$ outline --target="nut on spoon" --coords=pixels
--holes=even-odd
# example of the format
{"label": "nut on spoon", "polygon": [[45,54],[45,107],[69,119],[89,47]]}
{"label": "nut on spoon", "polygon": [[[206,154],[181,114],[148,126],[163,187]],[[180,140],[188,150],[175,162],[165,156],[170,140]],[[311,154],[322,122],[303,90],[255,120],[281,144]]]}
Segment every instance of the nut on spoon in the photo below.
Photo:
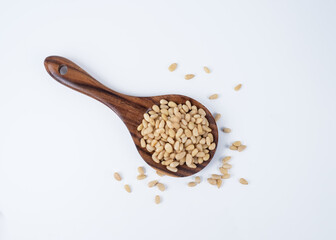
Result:
{"label": "nut on spoon", "polygon": [[[184,177],[192,175],[200,171],[210,162],[214,155],[217,147],[218,139],[218,130],[215,120],[209,110],[203,105],[197,101],[187,96],[173,94],[148,97],[139,97],[126,95],[112,90],[99,82],[92,77],[80,67],[71,61],[65,58],[57,56],[50,56],[45,59],[44,64],[47,71],[55,80],[75,90],[85,94],[103,103],[115,112],[125,124],[129,131],[139,153],[146,163],[155,169],[165,173],[167,175],[178,177]],[[178,166],[178,172],[172,172],[166,169],[164,165],[157,163],[152,160],[152,154],[145,149],[141,147],[140,143],[141,135],[137,128],[142,121],[144,113],[145,113],[155,104],[159,105],[160,99],[165,99],[169,101],[173,101],[177,103],[184,103],[188,100],[198,108],[201,108],[205,110],[207,119],[213,135],[216,148],[209,152],[210,156],[209,160],[197,165],[197,168],[190,168],[185,165]]]}

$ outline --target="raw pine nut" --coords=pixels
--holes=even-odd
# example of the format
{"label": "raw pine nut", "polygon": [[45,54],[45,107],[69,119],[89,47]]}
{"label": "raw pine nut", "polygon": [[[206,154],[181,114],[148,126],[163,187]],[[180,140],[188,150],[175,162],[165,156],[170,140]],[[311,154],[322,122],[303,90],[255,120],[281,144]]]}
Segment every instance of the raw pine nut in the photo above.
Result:
{"label": "raw pine nut", "polygon": [[217,179],[216,182],[217,187],[220,188],[222,184],[222,180],[221,179]]}
{"label": "raw pine nut", "polygon": [[138,169],[137,169],[139,174],[144,174],[145,172],[144,168],[142,167],[138,167]]}
{"label": "raw pine nut", "polygon": [[212,178],[215,179],[221,179],[221,175],[216,174],[212,174]]}
{"label": "raw pine nut", "polygon": [[206,73],[210,73],[210,69],[208,67],[204,66],[204,68],[203,68]]}
{"label": "raw pine nut", "polygon": [[216,185],[217,183],[216,179],[208,178],[207,181],[212,185]]}
{"label": "raw pine nut", "polygon": [[186,74],[184,78],[187,80],[189,80],[195,77],[195,75],[193,74]]}
{"label": "raw pine nut", "polygon": [[168,101],[164,99],[161,99],[160,102],[160,104],[168,104]]}
{"label": "raw pine nut", "polygon": [[141,137],[140,144],[142,148],[145,148],[146,146],[146,142],[143,137],[142,139]]}
{"label": "raw pine nut", "polygon": [[226,156],[228,157],[224,157],[222,160],[222,162],[223,164],[228,162],[231,158],[231,156]]}
{"label": "raw pine nut", "polygon": [[239,84],[235,86],[234,89],[235,91],[239,91],[241,89],[242,85],[243,84]]}
{"label": "raw pine nut", "polygon": [[232,150],[237,150],[239,149],[235,146],[230,146],[229,149]]}
{"label": "raw pine nut", "polygon": [[157,183],[156,186],[157,186],[159,190],[163,192],[165,189],[165,185],[161,183]]}
{"label": "raw pine nut", "polygon": [[248,185],[247,179],[246,181],[244,178],[241,178],[240,177],[239,182],[244,185]]}
{"label": "raw pine nut", "polygon": [[216,145],[217,144],[213,143],[209,146],[209,150],[214,150],[216,146]]}
{"label": "raw pine nut", "polygon": [[150,181],[148,184],[148,188],[149,186],[150,188],[156,186],[158,182],[158,180],[152,180],[154,181]]}
{"label": "raw pine nut", "polygon": [[241,142],[239,141],[235,141],[232,145],[236,146],[237,147],[241,146]]}
{"label": "raw pine nut", "polygon": [[222,129],[224,133],[231,133],[231,129],[229,128],[224,128]]}
{"label": "raw pine nut", "polygon": [[230,174],[224,174],[222,177],[222,179],[226,179],[230,178]]}
{"label": "raw pine nut", "polygon": [[222,168],[227,169],[231,169],[232,165],[227,163],[226,163],[222,165]]}
{"label": "raw pine nut", "polygon": [[124,189],[129,193],[131,193],[131,189],[129,185],[127,183],[125,186],[124,184]]}
{"label": "raw pine nut", "polygon": [[137,176],[138,181],[139,180],[142,180],[146,178],[147,176],[143,174],[141,174]]}
{"label": "raw pine nut", "polygon": [[221,114],[216,114],[215,117],[215,121],[217,121],[221,118]]}
{"label": "raw pine nut", "polygon": [[157,169],[156,174],[161,177],[165,176],[166,175],[162,172],[158,170]]}
{"label": "raw pine nut", "polygon": [[222,167],[218,169],[220,170],[220,171],[223,175],[228,174],[228,169]]}
{"label": "raw pine nut", "polygon": [[188,185],[189,187],[193,187],[197,185],[197,183],[195,182],[189,182]]}
{"label": "raw pine nut", "polygon": [[201,182],[201,178],[198,176],[195,177],[195,182],[199,184]]}
{"label": "raw pine nut", "polygon": [[176,168],[180,163],[176,161],[174,162],[173,162],[168,166]]}
{"label": "raw pine nut", "polygon": [[218,98],[218,94],[214,94],[210,96],[209,95],[209,99],[213,100]]}
{"label": "raw pine nut", "polygon": [[166,167],[169,171],[173,172],[177,172],[178,169],[175,167],[168,166]]}
{"label": "raw pine nut", "polygon": [[160,196],[158,195],[156,195],[155,198],[155,203],[158,204],[161,202]]}
{"label": "raw pine nut", "polygon": [[121,181],[122,179],[119,173],[117,172],[114,173],[114,177],[117,181]]}
{"label": "raw pine nut", "polygon": [[172,63],[168,68],[169,71],[171,72],[175,71],[177,67],[177,63]]}
{"label": "raw pine nut", "polygon": [[244,145],[242,145],[238,147],[238,151],[241,152],[246,149],[246,146]]}
{"label": "raw pine nut", "polygon": [[152,108],[155,112],[159,113],[160,111],[160,110],[159,106],[155,105],[153,105]]}

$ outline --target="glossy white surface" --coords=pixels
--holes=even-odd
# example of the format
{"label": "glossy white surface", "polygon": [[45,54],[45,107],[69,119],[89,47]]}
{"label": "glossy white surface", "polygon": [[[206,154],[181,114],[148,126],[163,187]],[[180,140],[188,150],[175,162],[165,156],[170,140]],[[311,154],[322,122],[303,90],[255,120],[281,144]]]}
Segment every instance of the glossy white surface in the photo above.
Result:
{"label": "glossy white surface", "polygon": [[[47,1],[3,1],[0,5],[0,198],[0,240],[148,239],[228,239],[232,240],[335,239],[336,192],[335,188],[336,82],[336,68],[335,1],[174,1]],[[158,177],[147,166],[148,180],[136,181],[137,167],[145,164],[138,154],[124,125],[113,112],[98,102],[61,85],[49,77],[43,66],[43,59],[49,55],[61,55],[74,61],[103,83],[120,92],[140,96],[171,93],[178,93],[188,95],[202,102],[211,110],[223,114],[218,127],[231,127],[232,134],[220,134],[220,146],[214,160],[201,174],[203,182],[195,188],[185,186],[191,178],[180,179],[162,178],[168,189],[163,193],[147,187],[147,182]],[[219,158],[225,155],[232,155],[232,178],[225,181],[221,190],[209,185],[205,180],[210,174],[218,172]],[[239,139],[249,147],[242,153],[229,151],[226,146]],[[166,69],[172,61],[179,64],[177,71],[172,73]],[[123,177],[122,183],[115,181],[112,176],[114,171],[119,171]],[[185,73],[193,73],[197,76],[188,82],[183,79]],[[155,194],[162,195],[162,204],[154,205]],[[237,182],[241,176],[251,183],[246,187]],[[221,96],[212,102],[206,98],[215,92]],[[122,188],[128,182],[134,191],[129,194]],[[239,83],[243,84],[241,91],[235,92],[232,88]],[[206,75],[202,69],[205,64],[213,71]]]}

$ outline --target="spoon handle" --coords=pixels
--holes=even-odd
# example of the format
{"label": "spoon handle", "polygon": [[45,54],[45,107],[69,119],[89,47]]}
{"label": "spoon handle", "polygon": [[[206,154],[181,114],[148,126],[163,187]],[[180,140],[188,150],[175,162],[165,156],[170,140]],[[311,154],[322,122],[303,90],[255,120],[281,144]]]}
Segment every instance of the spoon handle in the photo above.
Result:
{"label": "spoon handle", "polygon": [[55,80],[63,84],[68,87],[85,94],[103,103],[112,109],[125,122],[129,118],[131,113],[134,114],[139,113],[142,115],[146,111],[147,107],[141,105],[142,100],[146,100],[146,98],[135,97],[122,94],[112,90],[96,80],[85,71],[77,65],[71,61],[63,57],[57,56],[50,56],[45,59],[44,64],[47,71]]}

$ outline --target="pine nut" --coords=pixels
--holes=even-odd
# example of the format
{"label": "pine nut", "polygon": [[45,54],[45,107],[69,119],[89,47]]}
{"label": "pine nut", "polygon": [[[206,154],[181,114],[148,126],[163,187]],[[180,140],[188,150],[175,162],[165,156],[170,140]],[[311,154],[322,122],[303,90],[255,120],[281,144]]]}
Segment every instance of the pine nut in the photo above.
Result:
{"label": "pine nut", "polygon": [[239,84],[235,86],[234,89],[235,91],[239,91],[241,89],[242,85],[243,84]]}
{"label": "pine nut", "polygon": [[241,142],[239,141],[235,141],[232,145],[236,146],[237,147],[241,146]]}
{"label": "pine nut", "polygon": [[114,173],[114,177],[117,181],[121,181],[122,179],[119,173],[117,172]]}
{"label": "pine nut", "polygon": [[158,182],[158,180],[152,180],[154,181],[150,181],[148,184],[148,188],[149,186],[150,188],[156,186]]}
{"label": "pine nut", "polygon": [[195,177],[195,182],[199,184],[201,182],[201,178],[198,176]]}
{"label": "pine nut", "polygon": [[216,174],[212,174],[212,178],[215,179],[221,179],[221,175]]}
{"label": "pine nut", "polygon": [[235,146],[230,146],[229,149],[232,150],[237,150],[239,149]]}
{"label": "pine nut", "polygon": [[171,72],[175,71],[177,67],[177,63],[172,63],[168,68],[169,71]]}
{"label": "pine nut", "polygon": [[124,189],[129,193],[131,193],[131,189],[129,185],[127,183],[125,186],[124,184]]}
{"label": "pine nut", "polygon": [[139,180],[142,180],[146,178],[147,176],[143,174],[141,174],[137,176],[138,181]]}
{"label": "pine nut", "polygon": [[161,202],[161,199],[159,195],[156,195],[155,198],[155,203],[158,204]]}
{"label": "pine nut", "polygon": [[216,179],[208,178],[207,181],[212,185],[216,185],[217,183]]}
{"label": "pine nut", "polygon": [[246,181],[244,178],[241,178],[240,177],[239,182],[244,185],[248,185],[247,179]]}
{"label": "pine nut", "polygon": [[231,158],[231,156],[226,156],[228,157],[224,157],[222,160],[222,162],[223,164],[228,162]]}
{"label": "pine nut", "polygon": [[220,188],[222,184],[222,180],[221,179],[217,179],[216,184],[218,188]]}
{"label": "pine nut", "polygon": [[204,66],[204,68],[203,68],[206,73],[210,73],[210,69],[208,67]]}
{"label": "pine nut", "polygon": [[222,165],[222,168],[227,169],[231,169],[232,165],[227,163],[226,163]]}
{"label": "pine nut", "polygon": [[162,172],[158,170],[157,169],[156,174],[161,177],[165,176],[166,175]]}
{"label": "pine nut", "polygon": [[139,173],[140,174],[144,174],[145,172],[144,168],[142,167],[138,167],[138,169],[137,169]]}
{"label": "pine nut", "polygon": [[160,191],[163,191],[161,192],[165,191],[165,185],[161,183],[157,183],[156,185]]}
{"label": "pine nut", "polygon": [[241,152],[246,149],[246,146],[244,145],[242,145],[238,147],[238,151]]}
{"label": "pine nut", "polygon": [[214,94],[208,97],[210,98],[208,99],[213,100],[218,98],[218,94]]}
{"label": "pine nut", "polygon": [[222,129],[224,133],[231,133],[231,129],[229,128],[224,128]]}
{"label": "pine nut", "polygon": [[189,187],[193,187],[197,185],[197,183],[195,182],[189,182],[188,185]]}
{"label": "pine nut", "polygon": [[178,169],[174,167],[169,166],[165,167],[170,171],[175,172],[177,172]]}
{"label": "pine nut", "polygon": [[186,80],[189,80],[195,77],[195,75],[193,74],[186,74],[185,77]]}
{"label": "pine nut", "polygon": [[216,114],[214,118],[215,118],[215,121],[217,121],[221,118],[221,114]]}

